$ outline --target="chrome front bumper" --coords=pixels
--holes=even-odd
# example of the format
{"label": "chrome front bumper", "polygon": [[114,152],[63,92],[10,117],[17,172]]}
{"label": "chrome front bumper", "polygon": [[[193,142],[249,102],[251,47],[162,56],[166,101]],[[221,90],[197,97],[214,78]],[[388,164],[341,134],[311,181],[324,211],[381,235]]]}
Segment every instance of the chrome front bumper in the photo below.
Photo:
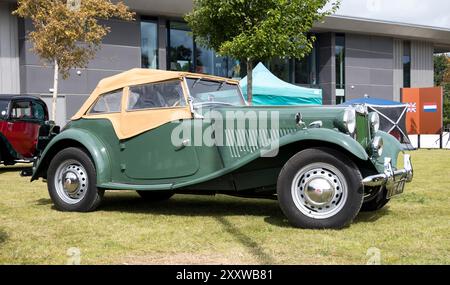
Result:
{"label": "chrome front bumper", "polygon": [[404,184],[412,181],[413,177],[413,169],[410,155],[406,154],[404,156],[404,169],[394,171],[392,165],[392,158],[385,158],[384,165],[384,173],[367,177],[362,180],[364,186],[372,187],[376,187],[385,186],[389,193],[393,192],[400,187],[404,187]]}

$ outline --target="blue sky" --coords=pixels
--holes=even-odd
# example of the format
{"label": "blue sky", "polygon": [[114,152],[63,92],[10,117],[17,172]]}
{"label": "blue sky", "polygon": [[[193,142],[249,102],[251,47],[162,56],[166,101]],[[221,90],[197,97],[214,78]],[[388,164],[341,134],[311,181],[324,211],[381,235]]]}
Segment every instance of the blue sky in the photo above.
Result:
{"label": "blue sky", "polygon": [[450,29],[450,0],[341,0],[341,7],[336,14],[346,16],[369,18],[371,19],[392,21],[431,26],[446,28]]}

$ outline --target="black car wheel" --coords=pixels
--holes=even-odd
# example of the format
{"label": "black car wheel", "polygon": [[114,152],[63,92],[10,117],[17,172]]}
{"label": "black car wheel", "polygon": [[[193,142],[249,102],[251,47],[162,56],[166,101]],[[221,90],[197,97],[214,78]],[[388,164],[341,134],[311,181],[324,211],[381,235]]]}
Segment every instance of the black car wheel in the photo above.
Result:
{"label": "black car wheel", "polygon": [[137,191],[140,197],[148,201],[155,201],[153,202],[164,201],[170,199],[174,194],[172,191]]}
{"label": "black car wheel", "polygon": [[360,210],[363,200],[363,189],[361,173],[357,167],[348,157],[337,151],[326,148],[314,148],[299,152],[288,161],[280,172],[277,185],[277,193],[280,206],[290,223],[295,227],[316,229],[333,228],[342,228],[351,223]]}
{"label": "black car wheel", "polygon": [[59,152],[52,160],[48,169],[47,176],[48,191],[53,202],[58,210],[65,211],[70,211],[87,212],[95,210],[101,202],[105,190],[96,188],[96,169],[90,157],[82,150],[78,148],[68,148]]}

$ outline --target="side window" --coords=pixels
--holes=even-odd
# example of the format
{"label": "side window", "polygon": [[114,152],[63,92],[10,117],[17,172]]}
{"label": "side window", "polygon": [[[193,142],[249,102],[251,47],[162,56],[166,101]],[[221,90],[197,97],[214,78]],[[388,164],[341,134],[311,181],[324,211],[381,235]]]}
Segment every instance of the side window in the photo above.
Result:
{"label": "side window", "polygon": [[97,101],[90,110],[89,113],[90,114],[115,113],[120,112],[121,110],[121,103],[123,91],[122,92],[122,89],[101,95]]}
{"label": "side window", "polygon": [[22,119],[20,120],[32,119],[34,118],[32,112],[31,102],[27,101],[22,101],[18,102],[13,102],[11,112],[11,118],[14,119]]}
{"label": "side window", "polygon": [[41,121],[43,121],[47,120],[47,118],[45,108],[42,104],[38,103],[35,102],[33,105],[33,115],[34,119]]}
{"label": "side window", "polygon": [[1,100],[0,98],[0,118],[5,118],[8,114],[9,101],[7,100]]}
{"label": "side window", "polygon": [[128,110],[138,110],[156,108],[166,108],[184,106],[186,105],[185,99],[183,94],[183,90],[181,85],[181,81],[177,80],[178,81],[173,81],[135,86],[130,87],[130,93],[128,103]]}

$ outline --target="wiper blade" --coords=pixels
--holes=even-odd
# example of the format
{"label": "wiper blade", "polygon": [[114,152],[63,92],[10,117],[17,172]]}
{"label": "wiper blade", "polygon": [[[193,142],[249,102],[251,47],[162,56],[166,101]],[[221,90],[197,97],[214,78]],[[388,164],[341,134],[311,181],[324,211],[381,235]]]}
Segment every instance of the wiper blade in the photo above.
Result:
{"label": "wiper blade", "polygon": [[221,82],[217,90],[218,91],[220,91],[225,83],[226,82]]}
{"label": "wiper blade", "polygon": [[193,83],[192,88],[194,88],[201,80],[201,78],[198,79]]}

